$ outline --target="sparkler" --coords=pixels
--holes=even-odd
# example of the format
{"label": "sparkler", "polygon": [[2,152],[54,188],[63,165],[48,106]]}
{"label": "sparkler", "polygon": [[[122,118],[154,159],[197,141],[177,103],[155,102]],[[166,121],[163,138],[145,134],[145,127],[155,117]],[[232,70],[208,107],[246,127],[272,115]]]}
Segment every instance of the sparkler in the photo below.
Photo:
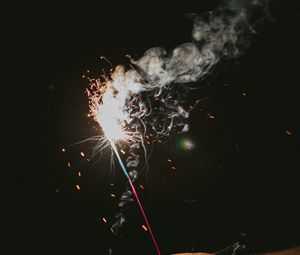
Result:
{"label": "sparkler", "polygon": [[131,79],[126,79],[122,67],[118,67],[112,75],[112,80],[107,80],[101,84],[99,80],[91,86],[93,88],[88,91],[87,89],[90,101],[90,113],[99,124],[101,126],[104,133],[102,140],[110,145],[116,157],[123,172],[127,179],[133,194],[138,204],[138,205],[148,229],[158,255],[161,255],[159,248],[140,200],[132,181],[122,160],[118,151],[117,146],[118,143],[122,143],[134,142],[137,138],[141,138],[138,132],[129,131],[125,124],[132,122],[132,116],[125,111],[124,109],[127,99],[134,89],[134,86],[141,86],[141,84],[135,82]]}
{"label": "sparkler", "polygon": [[[181,88],[179,84],[194,82],[206,75],[222,58],[231,58],[239,55],[242,44],[246,41],[243,35],[247,32],[254,33],[254,26],[250,21],[251,14],[255,7],[265,8],[266,1],[249,0],[240,2],[232,0],[223,7],[218,8],[215,12],[209,12],[206,18],[190,15],[194,20],[194,27],[192,32],[193,42],[180,45],[168,54],[163,48],[154,48],[147,50],[143,56],[137,60],[130,59],[132,68],[126,71],[124,67],[117,66],[109,77],[105,76],[101,78],[91,80],[91,86],[86,90],[89,98],[90,115],[102,128],[104,135],[96,138],[99,140],[97,148],[103,149],[107,147],[111,147],[128,181],[133,194],[138,204],[158,254],[160,252],[147,218],[131,178],[136,179],[136,170],[128,172],[120,156],[117,148],[118,144],[121,152],[125,154],[123,145],[131,148],[139,148],[140,144],[145,148],[144,137],[149,138],[146,134],[147,128],[151,128],[154,133],[153,139],[161,143],[160,137],[169,135],[173,129],[178,133],[188,132],[189,128],[187,121],[190,112],[195,106],[184,107],[182,95],[186,93],[187,86]],[[126,162],[128,167],[136,167],[139,162],[138,155],[132,152]],[[186,140],[183,145],[188,151],[193,148],[194,144]],[[209,115],[209,119],[215,119],[214,115]],[[128,199],[128,194],[124,193],[124,198]],[[146,144],[151,144],[147,139]],[[126,220],[122,219],[121,223]],[[126,202],[122,201],[122,205]]]}

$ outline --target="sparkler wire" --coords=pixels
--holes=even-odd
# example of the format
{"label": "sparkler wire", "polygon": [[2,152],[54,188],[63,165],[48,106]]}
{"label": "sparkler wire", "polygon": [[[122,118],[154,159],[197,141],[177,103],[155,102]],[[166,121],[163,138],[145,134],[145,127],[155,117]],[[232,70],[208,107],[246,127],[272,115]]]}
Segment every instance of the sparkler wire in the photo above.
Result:
{"label": "sparkler wire", "polygon": [[149,223],[144,210],[137,193],[131,180],[129,176],[125,166],[122,161],[120,156],[114,143],[112,142],[111,141],[111,145],[117,158],[122,170],[127,178],[131,188],[134,196],[139,206],[141,212],[145,221],[154,244],[158,255],[161,255],[159,248]]}

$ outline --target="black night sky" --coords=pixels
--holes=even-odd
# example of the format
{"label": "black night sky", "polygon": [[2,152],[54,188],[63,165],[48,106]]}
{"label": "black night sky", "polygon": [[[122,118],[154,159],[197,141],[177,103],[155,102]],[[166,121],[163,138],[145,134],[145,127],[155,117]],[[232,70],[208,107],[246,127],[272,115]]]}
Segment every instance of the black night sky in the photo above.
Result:
{"label": "black night sky", "polygon": [[[112,234],[109,227],[118,211],[118,198],[124,190],[126,180],[117,165],[113,173],[109,169],[109,158],[105,156],[89,162],[79,154],[83,150],[88,156],[90,145],[68,146],[73,143],[96,134],[93,124],[86,116],[88,112],[88,101],[84,91],[88,83],[82,76],[88,70],[94,74],[100,74],[101,70],[109,68],[107,63],[98,59],[105,55],[114,65],[122,64],[130,66],[126,54],[138,59],[149,47],[160,46],[170,50],[181,43],[189,42],[193,23],[185,14],[193,12],[200,13],[216,8],[218,1],[122,1],[99,1],[93,4],[82,1],[76,4],[58,2],[14,3],[1,7],[1,47],[4,51],[2,83],[2,107],[5,117],[3,121],[4,151],[1,170],[0,254],[109,254],[110,247],[113,254],[156,254],[148,233],[142,229],[143,220],[135,202],[126,214],[128,220],[117,237]],[[251,45],[240,58],[219,63],[205,79],[192,86],[200,88],[190,93],[190,97],[203,99],[190,116],[191,130],[183,136],[173,136],[160,143],[155,143],[149,163],[150,169],[148,177],[140,180],[146,190],[137,187],[159,245],[163,254],[198,251],[207,252],[217,251],[238,241],[246,245],[244,254],[263,252],[300,245],[299,196],[299,114],[298,53],[299,41],[296,35],[296,5],[290,1],[274,4],[274,21],[265,23],[251,40]],[[196,144],[196,149],[185,151],[176,145],[181,138],[188,138]],[[172,170],[166,159],[172,159],[177,170]],[[76,184],[80,184],[80,192],[76,188]],[[103,223],[102,216],[109,222]],[[76,175],[80,170],[82,177]],[[110,197],[112,192],[117,198]]]}

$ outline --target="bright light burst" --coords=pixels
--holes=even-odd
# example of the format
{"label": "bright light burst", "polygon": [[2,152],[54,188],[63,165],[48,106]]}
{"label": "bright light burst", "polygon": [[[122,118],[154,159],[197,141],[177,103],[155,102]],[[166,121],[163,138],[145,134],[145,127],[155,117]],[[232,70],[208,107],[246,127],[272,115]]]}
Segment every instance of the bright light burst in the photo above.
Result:
{"label": "bright light burst", "polygon": [[105,139],[106,139],[111,143],[130,142],[136,141],[140,136],[137,130],[131,131],[129,125],[133,120],[133,119],[127,106],[130,105],[129,99],[136,93],[141,91],[142,84],[137,81],[137,74],[134,72],[125,72],[123,66],[117,66],[115,70],[111,75],[110,78],[105,77],[104,81],[99,80],[101,79],[92,80],[91,86],[87,90],[88,96],[89,98],[90,114],[101,127],[103,131]]}

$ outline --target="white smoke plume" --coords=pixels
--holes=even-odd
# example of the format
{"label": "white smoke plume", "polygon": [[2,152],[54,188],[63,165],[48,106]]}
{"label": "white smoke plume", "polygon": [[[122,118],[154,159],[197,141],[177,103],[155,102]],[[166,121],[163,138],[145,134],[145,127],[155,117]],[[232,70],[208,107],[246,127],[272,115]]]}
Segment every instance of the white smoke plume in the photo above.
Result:
{"label": "white smoke plume", "polygon": [[[223,59],[234,58],[240,55],[248,46],[250,37],[265,19],[271,16],[268,0],[230,0],[215,10],[203,15],[188,14],[194,21],[192,33],[192,41],[178,46],[168,53],[165,49],[158,47],[147,50],[142,57],[136,60],[129,57],[132,65],[131,69],[127,70],[122,66],[117,66],[111,74],[102,81],[98,79],[93,82],[87,91],[90,102],[90,114],[98,122],[107,138],[112,142],[123,140],[128,149],[128,156],[126,162],[130,176],[133,181],[138,177],[137,167],[140,162],[139,148],[144,146],[144,135],[149,128],[156,136],[167,135],[174,129],[178,132],[185,132],[189,130],[187,120],[189,116],[189,112],[193,107],[186,109],[182,104],[186,91],[175,84],[181,84],[195,82],[208,74],[217,63]],[[132,202],[131,193],[128,189],[122,196],[119,205],[124,209],[128,202]],[[113,225],[113,229],[119,228],[125,221],[125,216],[120,213],[116,215],[117,222]]]}

